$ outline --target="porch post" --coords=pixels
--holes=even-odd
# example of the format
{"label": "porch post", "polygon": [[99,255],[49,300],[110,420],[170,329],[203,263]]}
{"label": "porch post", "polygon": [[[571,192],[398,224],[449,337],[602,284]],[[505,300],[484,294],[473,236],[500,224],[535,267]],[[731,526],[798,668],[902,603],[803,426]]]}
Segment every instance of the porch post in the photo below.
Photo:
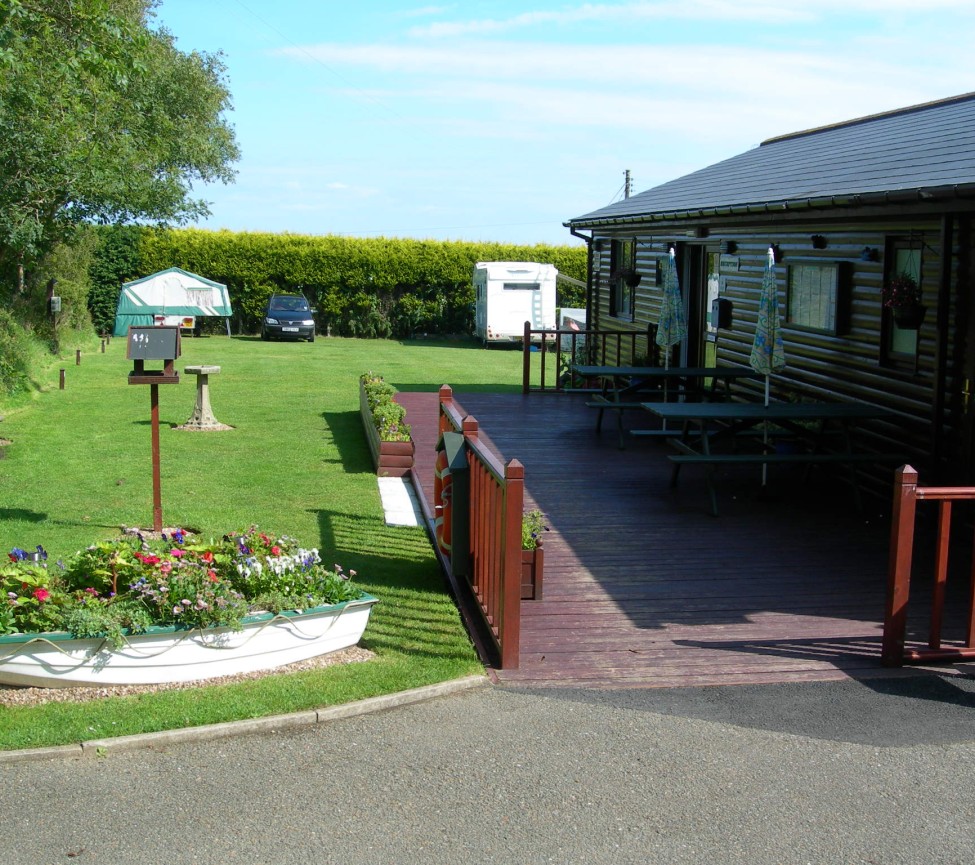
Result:
{"label": "porch post", "polygon": [[895,474],[888,575],[888,586],[882,648],[882,663],[886,666],[903,666],[907,606],[909,595],[913,546],[918,472],[908,465],[899,468]]}

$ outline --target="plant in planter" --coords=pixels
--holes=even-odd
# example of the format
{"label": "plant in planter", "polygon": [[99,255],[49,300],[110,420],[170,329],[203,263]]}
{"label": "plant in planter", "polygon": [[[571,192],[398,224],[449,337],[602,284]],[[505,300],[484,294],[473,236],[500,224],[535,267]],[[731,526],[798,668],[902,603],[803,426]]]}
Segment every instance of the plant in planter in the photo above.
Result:
{"label": "plant in planter", "polygon": [[[364,606],[363,630],[373,598],[357,588],[340,566],[324,567],[317,550],[304,548],[294,539],[251,529],[226,535],[219,541],[201,542],[178,530],[156,541],[132,535],[95,544],[53,567],[21,557],[22,550],[14,550],[0,570],[0,681],[15,684],[76,684],[101,681],[108,683],[175,681],[271,667],[352,645],[362,635],[359,629],[350,643],[334,645],[340,626],[326,639],[314,640],[312,618],[333,617],[352,607]],[[270,640],[276,630],[283,638]]]}
{"label": "plant in planter", "polygon": [[923,320],[926,309],[922,304],[922,293],[921,288],[917,282],[910,274],[902,272],[892,277],[884,286],[882,290],[882,302],[884,306],[890,309],[895,321],[900,327],[911,328],[917,328]]}
{"label": "plant in planter", "polygon": [[405,408],[394,401],[395,389],[380,376],[371,372],[360,375],[360,413],[372,456],[379,475],[404,476],[412,466],[414,449],[409,425],[405,423]]}
{"label": "plant in planter", "polygon": [[522,522],[522,566],[521,599],[542,599],[544,555],[542,541],[542,532],[548,528],[544,525],[543,515],[539,509],[533,509],[524,514]]}
{"label": "plant in planter", "polygon": [[621,281],[633,289],[638,286],[642,279],[642,275],[638,273],[635,269],[628,267],[620,267],[611,272],[610,277],[611,281]]}

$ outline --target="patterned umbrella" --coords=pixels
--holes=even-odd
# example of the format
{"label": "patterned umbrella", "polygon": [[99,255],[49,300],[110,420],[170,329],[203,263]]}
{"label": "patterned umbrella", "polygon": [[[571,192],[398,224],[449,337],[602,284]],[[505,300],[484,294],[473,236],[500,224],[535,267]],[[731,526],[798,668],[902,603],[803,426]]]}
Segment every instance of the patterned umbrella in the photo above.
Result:
{"label": "patterned umbrella", "polygon": [[[765,376],[765,405],[769,405],[769,375],[787,366],[781,329],[781,321],[778,305],[778,293],[775,269],[774,249],[770,246],[763,278],[755,336],[749,362],[751,367]],[[767,464],[762,464],[762,485],[765,486],[767,478]],[[768,438],[768,425],[766,420],[762,444],[767,448]]]}
{"label": "patterned umbrella", "polygon": [[749,363],[752,368],[765,376],[765,405],[769,403],[769,375],[787,366],[781,329],[781,321],[778,305],[778,291],[775,271],[774,250],[770,246],[764,274],[759,304],[758,319]]}
{"label": "patterned umbrella", "polygon": [[675,249],[671,247],[664,282],[661,308],[655,340],[656,344],[665,350],[665,366],[669,367],[670,349],[687,337],[687,328],[677,271]]}

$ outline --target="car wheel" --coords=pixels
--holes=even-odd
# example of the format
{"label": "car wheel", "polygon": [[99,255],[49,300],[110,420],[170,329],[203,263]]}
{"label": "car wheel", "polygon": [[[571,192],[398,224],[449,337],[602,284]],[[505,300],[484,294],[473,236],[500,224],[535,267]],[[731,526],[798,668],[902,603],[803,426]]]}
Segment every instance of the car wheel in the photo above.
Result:
{"label": "car wheel", "polygon": [[308,338],[308,342],[313,343],[315,340],[315,335],[314,333]]}
{"label": "car wheel", "polygon": [[261,333],[260,337],[262,341],[269,341],[269,337],[266,331],[262,330]]}

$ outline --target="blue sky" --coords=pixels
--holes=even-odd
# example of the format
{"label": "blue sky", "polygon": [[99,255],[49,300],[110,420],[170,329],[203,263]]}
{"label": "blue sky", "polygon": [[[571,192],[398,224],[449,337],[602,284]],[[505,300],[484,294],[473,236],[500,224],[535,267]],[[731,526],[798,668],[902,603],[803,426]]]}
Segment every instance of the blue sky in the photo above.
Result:
{"label": "blue sky", "polygon": [[175,34],[180,49],[223,53],[235,107],[230,115],[242,152],[235,185],[199,188],[214,214],[200,226],[235,230],[561,244],[575,242],[561,223],[622,198],[625,169],[630,169],[635,193],[745,151],[768,137],[975,90],[975,4],[970,0],[665,0],[642,2],[470,2],[429,5],[391,0],[161,0],[156,20]]}

